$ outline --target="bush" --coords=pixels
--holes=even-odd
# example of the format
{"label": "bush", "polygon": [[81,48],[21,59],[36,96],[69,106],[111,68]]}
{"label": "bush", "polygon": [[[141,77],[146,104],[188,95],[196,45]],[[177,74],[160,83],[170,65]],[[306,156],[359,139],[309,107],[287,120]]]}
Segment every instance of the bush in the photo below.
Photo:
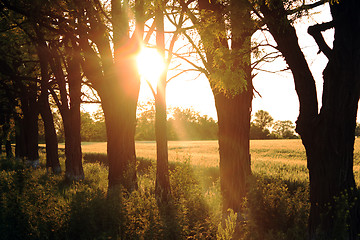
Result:
{"label": "bush", "polygon": [[289,190],[288,186],[280,180],[272,179],[265,179],[260,177],[251,184],[251,189],[248,194],[247,205],[249,209],[249,221],[248,230],[251,234],[250,239],[295,239],[293,240],[307,239],[307,223],[310,206],[308,199],[309,194],[307,188],[303,187],[299,187],[293,190]]}
{"label": "bush", "polygon": [[[0,172],[0,230],[2,239],[149,239],[293,239],[306,239],[306,227],[309,208],[308,197],[308,190],[300,185],[288,187],[282,180],[258,178],[253,181],[240,221],[237,213],[230,214],[228,220],[222,221],[220,187],[219,180],[215,177],[213,172],[191,166],[188,159],[173,166],[170,175],[172,198],[167,204],[158,204],[154,195],[156,167],[148,161],[139,164],[138,190],[129,193],[120,188],[107,192],[107,177],[108,171],[106,165],[95,163],[83,163],[86,179],[80,182],[69,184],[63,180],[64,176],[58,175],[49,175],[44,168],[32,169],[26,169],[22,164],[15,162],[1,162],[1,166],[7,169]],[[96,162],[93,155],[91,162]]]}

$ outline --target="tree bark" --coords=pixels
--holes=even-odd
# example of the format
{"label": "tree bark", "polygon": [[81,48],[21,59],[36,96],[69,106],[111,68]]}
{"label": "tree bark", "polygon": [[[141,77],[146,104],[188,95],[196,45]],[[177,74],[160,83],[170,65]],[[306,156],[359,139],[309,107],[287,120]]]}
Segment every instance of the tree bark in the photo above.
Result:
{"label": "tree bark", "polygon": [[[321,45],[321,41],[317,41],[321,50],[325,53],[329,60],[328,64],[323,73],[324,83],[322,107],[319,114],[317,110],[317,104],[315,83],[304,57],[299,47],[295,30],[288,22],[286,13],[281,1],[271,7],[263,5],[261,11],[268,27],[293,74],[297,93],[299,97],[300,107],[300,112],[297,124],[297,131],[300,135],[306,150],[310,181],[310,198],[311,206],[309,220],[309,239],[358,239],[360,228],[359,195],[356,189],[353,172],[353,152],[357,110],[360,88],[360,49],[359,45],[360,37],[360,23],[359,14],[360,6],[358,1],[350,0],[332,4],[331,8],[335,29],[335,35],[334,46],[332,50]],[[310,33],[315,29],[309,29]]]}
{"label": "tree bark", "polygon": [[[109,163],[109,189],[114,189],[121,185],[129,192],[137,188],[135,145],[136,109],[140,85],[140,78],[137,71],[135,55],[139,49],[139,42],[142,37],[137,30],[130,39],[129,32],[129,23],[127,17],[127,12],[125,8],[123,10],[121,1],[115,0],[111,0],[111,11],[113,34],[114,52],[112,52],[111,44],[107,30],[108,26],[95,15],[90,17],[92,20],[91,28],[96,29],[95,33],[88,36],[88,40],[86,34],[80,36],[80,45],[84,53],[84,61],[82,66],[87,77],[100,96],[105,118],[107,137],[107,151]],[[89,39],[97,46],[98,52],[89,46]],[[140,3],[142,2],[137,0],[136,5]],[[87,31],[85,27],[80,30]],[[90,9],[94,6],[86,6]]]}
{"label": "tree bark", "polygon": [[40,112],[42,119],[44,123],[45,136],[46,150],[46,166],[47,168],[51,168],[52,172],[56,174],[61,173],[61,169],[59,160],[58,151],[58,142],[52,114],[48,100],[47,96],[42,104]]}
{"label": "tree bark", "polygon": [[71,55],[68,59],[68,69],[67,67],[68,75],[69,85],[70,107],[67,112],[64,120],[65,140],[65,153],[67,161],[65,163],[66,168],[65,173],[67,179],[72,180],[80,180],[84,179],[84,175],[82,163],[81,138],[80,130],[81,130],[80,106],[81,100],[81,86],[82,80],[80,64],[80,57],[76,51],[76,46],[73,46],[70,51],[71,51]]}
{"label": "tree bark", "polygon": [[[162,202],[166,202],[169,200],[171,192],[170,185],[168,163],[167,121],[166,110],[166,81],[167,75],[165,69],[164,69],[157,84],[157,90],[155,98],[155,107],[156,111],[155,116],[155,132],[156,136],[157,158],[157,169],[156,174],[155,193],[158,201]],[[165,59],[165,49],[164,26],[164,20],[163,7],[159,2],[155,12],[156,36],[156,42],[157,48],[161,56]]]}
{"label": "tree bark", "polygon": [[[65,178],[70,181],[77,181],[85,178],[82,165],[81,139],[80,134],[80,113],[81,91],[81,86],[82,80],[80,64],[81,60],[76,43],[71,43],[74,45],[66,46],[68,55],[63,58],[59,57],[61,53],[58,48],[50,49],[52,55],[49,62],[56,79],[56,81],[59,87],[60,96],[60,100],[53,90],[52,95],[56,102],[59,109],[63,121],[65,136],[65,154],[66,158],[65,163]],[[63,67],[66,67],[67,73],[67,80],[63,71]],[[63,65],[61,61],[67,61],[63,63]]]}
{"label": "tree bark", "polygon": [[[211,36],[199,30],[200,35],[203,40],[207,61],[210,64],[206,67],[210,74],[210,83],[214,96],[218,119],[219,132],[220,176],[221,189],[223,200],[223,212],[230,208],[237,212],[241,211],[244,198],[246,196],[248,179],[251,174],[250,157],[249,148],[251,105],[253,94],[252,80],[250,62],[251,64],[251,36],[254,30],[249,8],[245,1],[231,1],[231,11],[230,15],[231,25],[231,45],[230,47],[224,35],[225,31],[224,7],[215,2],[211,2],[204,0],[199,0],[199,10],[206,11],[211,15],[205,15],[201,18],[201,22],[207,22],[208,20],[206,16],[211,17],[215,16],[216,20],[224,25],[215,30],[220,31]],[[216,50],[222,48],[228,49],[231,57],[231,61],[227,62],[225,68],[230,65],[233,72],[233,77],[237,76],[238,80],[238,88],[234,91],[226,89],[222,90],[218,88],[211,78],[221,67],[214,67]]]}
{"label": "tree bark", "polygon": [[23,160],[25,159],[26,153],[24,130],[23,120],[18,116],[16,116],[15,119],[15,155],[16,159]]}
{"label": "tree bark", "polygon": [[48,97],[50,76],[49,75],[49,56],[47,53],[47,45],[38,31],[38,43],[37,50],[40,63],[41,77],[41,93],[39,99],[39,106],[40,112],[44,125],[45,136],[46,150],[46,165],[47,169],[51,169],[53,173],[57,174],[61,172],[61,170],[58,153],[58,143],[57,136],[54,124],[54,121],[51,110]]}
{"label": "tree bark", "polygon": [[248,178],[251,174],[250,157],[249,149],[250,129],[251,104],[252,96],[252,87],[248,90],[232,97],[226,96],[222,93],[215,93],[214,95],[218,118],[219,135],[220,173],[220,178],[221,190],[223,198],[223,208],[224,212],[230,208],[237,212],[241,210],[243,200],[246,195]]}
{"label": "tree bark", "polygon": [[38,141],[38,114],[39,116],[37,97],[37,87],[35,83],[31,83],[27,86],[21,84],[21,91],[22,95],[20,98],[21,102],[22,118],[21,120],[23,125],[22,131],[23,132],[19,134],[24,134],[25,156],[26,163],[33,167],[37,167],[39,164]]}

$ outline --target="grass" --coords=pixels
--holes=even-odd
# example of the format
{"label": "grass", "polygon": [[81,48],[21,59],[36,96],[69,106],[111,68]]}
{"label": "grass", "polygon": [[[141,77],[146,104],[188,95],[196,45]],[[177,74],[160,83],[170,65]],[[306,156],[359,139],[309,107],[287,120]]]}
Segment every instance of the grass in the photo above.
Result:
{"label": "grass", "polygon": [[[292,140],[251,140],[250,149],[252,164],[252,171],[256,174],[272,178],[276,177],[289,182],[308,182],[308,174],[305,150],[299,138]],[[216,168],[208,171],[215,171],[219,164],[218,145],[217,141],[169,141],[168,145],[169,153],[169,163],[175,163],[189,157],[191,165],[209,169]],[[156,159],[156,146],[155,142],[149,141],[144,142],[140,141],[136,143],[136,153],[139,158],[154,160]],[[354,172],[357,185],[360,186],[360,139],[355,140],[354,155]],[[106,153],[106,143],[88,143],[82,147],[84,153]]]}
{"label": "grass", "polygon": [[[158,204],[154,196],[155,174],[155,142],[136,142],[138,161],[138,189],[129,194],[121,189],[108,193],[107,186],[106,143],[85,143],[83,147],[85,180],[77,183],[65,183],[63,175],[52,175],[47,173],[45,167],[45,153],[41,152],[41,166],[37,169],[28,169],[20,161],[0,159],[0,230],[2,239],[235,239],[254,240],[289,239],[300,240],[307,239],[307,221],[309,210],[308,175],[306,165],[305,152],[300,140],[255,140],[251,142],[252,168],[255,177],[250,181],[250,190],[244,205],[244,211],[241,216],[231,212],[225,220],[221,211],[221,200],[218,163],[218,145],[216,141],[169,142],[170,177],[173,200],[167,204]],[[360,163],[360,143],[357,139],[355,146],[355,171],[358,183],[358,171]],[[64,154],[61,150],[61,165],[64,170]]]}

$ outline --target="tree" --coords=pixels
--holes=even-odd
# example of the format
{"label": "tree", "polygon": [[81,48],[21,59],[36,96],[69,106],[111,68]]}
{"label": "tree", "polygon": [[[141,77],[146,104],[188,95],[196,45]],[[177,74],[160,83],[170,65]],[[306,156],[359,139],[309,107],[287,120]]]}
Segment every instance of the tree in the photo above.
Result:
{"label": "tree", "polygon": [[263,110],[260,110],[256,112],[254,116],[255,116],[254,122],[255,124],[256,125],[260,127],[260,129],[265,130],[265,128],[267,128],[271,127],[273,123],[273,119],[268,112]]}
{"label": "tree", "polygon": [[91,142],[95,141],[99,141],[103,142],[106,141],[106,132],[104,119],[96,119],[96,115],[100,114],[98,112],[94,114],[90,115],[90,113],[86,112],[81,112],[81,140],[84,141]]}
{"label": "tree", "polygon": [[[324,85],[322,105],[319,113],[315,82],[302,51],[299,46],[296,32],[289,20],[288,16],[299,11],[323,4],[323,0],[312,4],[292,8],[291,4],[285,6],[282,0],[264,1],[260,0],[253,8],[260,11],[257,15],[267,26],[277,44],[277,48],[283,55],[294,77],[295,87],[300,103],[300,111],[295,130],[300,134],[304,146],[306,150],[310,180],[310,198],[311,206],[309,220],[309,239],[358,239],[360,231],[359,198],[354,179],[353,166],[353,157],[354,137],[356,122],[356,114],[359,100],[360,84],[359,68],[360,40],[360,1],[351,0],[331,1],[330,8],[333,20],[329,22],[309,27],[308,31],[314,38],[321,52],[327,57],[329,61],[323,73]],[[326,43],[321,32],[334,27],[335,32],[332,50]]]}
{"label": "tree", "polygon": [[[17,158],[26,159],[29,164],[36,166],[39,164],[38,144],[38,100],[37,102],[38,93],[36,73],[36,64],[33,57],[35,50],[28,42],[28,39],[25,33],[17,27],[10,27],[15,24],[22,18],[22,16],[4,7],[1,12],[1,29],[4,33],[1,42],[2,42],[0,50],[1,60],[0,58],[1,65],[0,70],[2,77],[2,87],[7,93],[10,105],[13,109],[11,115],[7,115],[7,122],[12,118],[16,127],[16,143],[15,154]],[[23,21],[23,29],[29,29],[29,25],[27,21]],[[20,107],[15,111],[15,106]]]}
{"label": "tree", "polygon": [[224,213],[229,207],[238,213],[241,209],[242,203],[247,191],[248,178],[251,174],[249,146],[251,106],[253,91],[251,69],[251,37],[256,28],[253,20],[250,15],[250,7],[247,1],[230,0],[226,1],[218,1],[198,0],[193,12],[189,6],[193,1],[187,1],[179,0],[180,4],[191,20],[201,40],[199,45],[196,40],[184,32],[186,37],[192,45],[205,67],[200,67],[193,63],[191,64],[208,78],[213,92],[218,116],[219,136],[220,174],[220,182],[223,199],[223,207]]}
{"label": "tree", "polygon": [[[157,160],[157,166],[155,188],[155,194],[159,202],[167,202],[169,199],[171,193],[170,186],[168,163],[167,129],[166,102],[166,93],[167,75],[167,71],[168,70],[164,69],[157,84],[157,90],[155,96],[155,132],[156,138]],[[156,45],[157,49],[161,56],[165,59],[165,45],[164,22],[164,13],[165,2],[160,1],[156,4],[155,15],[156,37]]]}
{"label": "tree", "polygon": [[274,127],[274,132],[281,138],[287,139],[291,139],[296,138],[296,135],[294,133],[295,127],[291,121],[290,120],[286,120],[284,121],[276,121],[274,124],[273,129]]}
{"label": "tree", "polygon": [[138,140],[155,140],[155,102],[151,101],[150,103],[150,101],[146,104],[141,104],[138,108],[139,113],[137,119],[136,132],[135,139]]}
{"label": "tree", "polygon": [[[94,0],[84,2],[82,1],[74,1],[75,5],[74,13],[79,20],[77,27],[79,31],[79,36],[78,40],[83,56],[81,63],[85,74],[91,85],[96,90],[100,97],[105,119],[107,138],[107,151],[109,163],[109,188],[115,188],[121,185],[127,190],[131,191],[137,187],[136,167],[135,144],[134,140],[136,121],[136,109],[138,96],[140,85],[140,78],[136,66],[135,54],[139,51],[141,41],[143,37],[144,15],[144,1],[140,0],[135,1],[135,19],[128,19],[129,8],[127,1],[123,2],[116,0],[112,0],[110,6],[110,12],[107,12],[100,1]],[[135,20],[136,26],[132,35],[130,37],[130,20]],[[112,31],[112,38],[109,30],[109,25]],[[73,38],[77,38],[77,34],[73,34]]]}
{"label": "tree", "polygon": [[270,132],[268,128],[263,129],[258,125],[253,122],[251,122],[250,127],[250,139],[265,139],[270,138]]}

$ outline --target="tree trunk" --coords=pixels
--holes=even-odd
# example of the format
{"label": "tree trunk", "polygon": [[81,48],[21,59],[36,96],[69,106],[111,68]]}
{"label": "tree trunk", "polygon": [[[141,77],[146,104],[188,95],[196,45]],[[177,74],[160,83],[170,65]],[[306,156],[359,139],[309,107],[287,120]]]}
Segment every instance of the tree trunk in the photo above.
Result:
{"label": "tree trunk", "polygon": [[40,112],[44,125],[45,136],[46,150],[46,165],[47,169],[51,169],[53,173],[57,174],[61,172],[61,170],[58,153],[58,143],[57,136],[54,124],[54,121],[49,102],[48,96],[50,76],[49,75],[49,55],[47,54],[48,50],[47,46],[39,30],[37,33],[38,35],[37,50],[40,63],[41,75],[41,93],[39,99],[39,106]]}
{"label": "tree trunk", "polygon": [[37,92],[37,88],[36,84],[30,83],[29,82],[29,86],[22,86],[21,106],[23,117],[22,121],[25,147],[25,159],[27,164],[33,167],[38,167],[39,163],[38,142],[38,119],[39,111],[38,113]]}
{"label": "tree trunk", "polygon": [[[138,52],[140,39],[142,34],[138,35],[138,21],[135,32],[131,38],[129,36],[129,22],[127,16],[127,6],[123,7],[122,1],[111,0],[111,14],[113,33],[113,48],[110,41],[107,23],[102,22],[96,14],[92,15],[86,14],[81,21],[88,22],[88,18],[92,19],[91,24],[91,28],[96,28],[96,31],[92,31],[92,34],[88,34],[88,26],[79,26],[79,30],[84,32],[80,35],[79,44],[82,49],[84,58],[82,67],[86,76],[89,80],[100,96],[105,118],[107,137],[107,152],[109,164],[109,189],[119,187],[121,184],[127,191],[131,191],[137,188],[135,145],[136,108],[140,86],[140,78],[136,66],[135,54]],[[97,11],[91,3],[86,5],[86,9],[92,9],[91,13],[97,13]],[[139,11],[144,1],[135,1],[135,6]],[[96,44],[97,50],[88,44],[91,42]]]}
{"label": "tree trunk", "polygon": [[[231,25],[231,47],[226,38],[226,31],[224,11],[225,7],[215,1],[199,0],[199,7],[203,14],[200,21],[206,23],[211,19],[216,19],[214,23],[216,27],[212,36],[200,29],[199,32],[203,42],[207,60],[209,64],[206,69],[210,72],[209,80],[214,96],[218,117],[219,134],[220,174],[221,189],[223,200],[223,208],[224,212],[230,208],[237,212],[241,210],[243,201],[247,191],[247,184],[248,178],[251,174],[249,147],[251,106],[253,91],[251,72],[251,36],[254,30],[249,8],[246,1],[230,1],[231,12],[229,12]],[[222,51],[232,58],[225,63],[217,62],[216,55],[217,50]],[[226,83],[231,81],[237,86],[232,89],[228,89]],[[222,81],[225,89],[219,89],[218,84]],[[214,75],[221,75],[221,79],[212,79]],[[226,69],[230,70],[231,74],[226,74]],[[226,80],[225,76],[231,78]]]}
{"label": "tree trunk", "polygon": [[[157,158],[157,169],[156,174],[155,193],[158,201],[163,202],[168,202],[171,193],[170,186],[168,163],[167,121],[166,110],[166,73],[165,69],[164,69],[157,84],[157,90],[155,98],[155,107],[156,111],[155,116],[155,132],[156,136]],[[156,42],[157,48],[164,60],[165,58],[165,49],[164,26],[164,21],[163,6],[159,2],[155,12],[156,36]]]}
{"label": "tree trunk", "polygon": [[252,87],[247,90],[232,97],[227,96],[223,93],[214,93],[218,119],[219,132],[220,176],[221,190],[223,198],[223,208],[224,212],[230,208],[237,212],[241,210],[242,203],[248,189],[246,189],[248,178],[251,174],[249,146],[250,129],[251,103],[252,99]]}
{"label": "tree trunk", "polygon": [[25,139],[24,130],[23,119],[22,119],[18,116],[16,116],[15,119],[15,139],[16,143],[15,148],[15,155],[16,159],[20,160],[24,160],[26,155]]}
{"label": "tree trunk", "polygon": [[61,172],[61,170],[58,153],[58,143],[57,136],[54,124],[54,122],[49,103],[47,97],[45,97],[41,105],[41,109],[40,111],[42,119],[44,123],[45,136],[46,150],[46,167],[51,169],[53,173],[57,174]]}
{"label": "tree trunk", "polygon": [[[117,78],[114,78],[112,82],[108,82],[104,87],[106,91],[98,91],[102,101],[102,107],[104,112],[107,136],[107,152],[109,163],[109,188],[117,187],[121,185],[129,192],[137,188],[136,164],[135,145],[134,134],[135,136],[136,118],[136,110],[138,91],[136,86],[133,87],[132,91],[126,92],[124,88],[119,87]],[[129,66],[129,62],[124,61],[122,67],[129,72],[128,80],[134,83],[139,86],[134,77],[137,73],[132,71],[133,77],[130,70],[135,68],[134,63]]]}
{"label": "tree trunk", "polygon": [[[323,73],[324,77],[324,83],[322,107],[318,115],[315,83],[307,64],[298,44],[297,37],[294,29],[289,23],[283,6],[280,2],[274,10],[263,5],[261,10],[268,26],[293,74],[296,88],[300,103],[300,113],[297,123],[297,131],[301,136],[306,150],[310,181],[310,198],[311,206],[309,220],[309,239],[358,239],[360,221],[359,202],[353,172],[353,154],[356,117],[360,88],[360,74],[359,61],[360,49],[359,45],[360,39],[360,27],[359,14],[360,6],[358,1],[351,0],[334,3],[331,7],[335,29],[334,48],[330,49],[321,42],[322,36],[313,31],[315,28],[308,30],[316,39],[320,49],[329,58],[329,62]],[[324,31],[330,27],[318,31]]]}
{"label": "tree trunk", "polygon": [[7,159],[11,159],[13,156],[12,148],[11,143],[11,141],[10,140],[6,140],[5,143],[5,150]]}
{"label": "tree trunk", "polygon": [[[81,87],[82,79],[80,69],[80,58],[75,52],[68,60],[68,73],[69,85],[70,107],[66,112],[65,116],[63,116],[64,123],[65,139],[65,153],[66,157],[65,168],[66,166],[65,174],[67,179],[76,181],[84,179],[84,175],[82,163],[81,138],[80,130],[81,130],[80,106],[81,100]],[[71,50],[75,51],[75,47]]]}

